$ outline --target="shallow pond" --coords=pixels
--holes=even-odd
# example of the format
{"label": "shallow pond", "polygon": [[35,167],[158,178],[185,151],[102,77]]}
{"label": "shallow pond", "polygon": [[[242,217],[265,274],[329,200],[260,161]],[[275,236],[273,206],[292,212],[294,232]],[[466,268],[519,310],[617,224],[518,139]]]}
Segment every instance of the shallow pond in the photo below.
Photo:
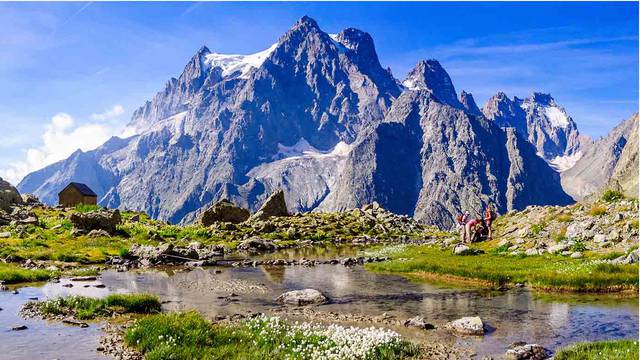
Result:
{"label": "shallow pond", "polygon": [[[409,330],[396,326],[388,326],[417,341],[435,341],[471,349],[478,359],[486,355],[501,357],[510,343],[517,341],[535,342],[552,349],[579,341],[622,338],[638,338],[638,300],[596,296],[539,296],[525,289],[515,289],[503,292],[460,288],[413,282],[402,277],[372,273],[359,266],[321,265],[314,267],[205,268],[188,271],[172,268],[160,270],[119,273],[114,271],[105,271],[99,280],[107,288],[84,287],[98,282],[73,282],[72,288],[62,287],[68,280],[20,289],[17,295],[6,292],[0,292],[0,359],[98,359],[103,358],[95,351],[101,324],[92,323],[89,328],[84,329],[36,320],[22,320],[17,314],[19,307],[31,297],[45,298],[71,294],[102,296],[112,292],[145,292],[160,295],[167,310],[195,309],[208,316],[253,312],[270,312],[279,308],[273,300],[284,291],[306,288],[318,289],[330,297],[332,303],[314,308],[319,314],[315,320],[330,320],[329,312],[375,317],[384,313],[403,319],[419,315],[440,326],[448,321],[464,316],[479,315],[492,331],[483,337],[460,337],[452,335],[443,329],[428,331]],[[16,324],[25,324],[30,328],[23,331],[8,331]]]}

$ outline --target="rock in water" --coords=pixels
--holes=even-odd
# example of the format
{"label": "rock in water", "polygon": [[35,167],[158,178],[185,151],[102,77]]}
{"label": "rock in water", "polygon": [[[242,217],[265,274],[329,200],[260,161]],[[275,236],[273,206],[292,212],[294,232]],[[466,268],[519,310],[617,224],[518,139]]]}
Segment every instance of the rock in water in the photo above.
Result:
{"label": "rock in water", "polygon": [[22,203],[22,198],[15,187],[8,182],[0,178],[0,209],[7,211],[10,211],[10,206],[14,204],[18,204]]}
{"label": "rock in water", "polygon": [[317,290],[313,289],[306,289],[302,290],[296,290],[284,293],[275,299],[278,304],[285,305],[303,306],[308,305],[320,305],[325,303],[328,301],[327,297]]}
{"label": "rock in water", "polygon": [[73,213],[70,218],[71,221],[76,229],[84,231],[99,230],[104,230],[110,233],[114,233],[116,230],[116,226],[121,223],[121,218],[119,210],[104,209],[83,213]]}
{"label": "rock in water", "polygon": [[426,322],[424,318],[419,316],[416,316],[416,317],[406,320],[403,325],[406,327],[413,327],[426,330],[430,330],[435,329],[434,325],[427,322]]}
{"label": "rock in water", "polygon": [[275,216],[289,216],[285,199],[284,193],[281,189],[273,193],[269,197],[262,206],[251,218],[253,220],[264,220],[270,217]]}
{"label": "rock in water", "polygon": [[270,240],[268,240],[255,237],[241,242],[236,249],[251,252],[265,252],[274,251],[276,247]]}
{"label": "rock in water", "polygon": [[240,207],[225,199],[223,199],[212,206],[203,212],[200,218],[200,223],[204,226],[209,226],[217,222],[221,222],[240,223],[246,221],[250,216],[250,211]]}
{"label": "rock in water", "polygon": [[460,334],[467,335],[484,335],[484,325],[480,317],[464,317],[454,321],[453,321],[446,325],[449,329]]}
{"label": "rock in water", "polygon": [[523,360],[527,359],[532,360],[541,360],[549,358],[549,351],[542,346],[537,344],[527,344],[523,345],[518,345],[514,346],[505,353],[505,358],[511,360]]}

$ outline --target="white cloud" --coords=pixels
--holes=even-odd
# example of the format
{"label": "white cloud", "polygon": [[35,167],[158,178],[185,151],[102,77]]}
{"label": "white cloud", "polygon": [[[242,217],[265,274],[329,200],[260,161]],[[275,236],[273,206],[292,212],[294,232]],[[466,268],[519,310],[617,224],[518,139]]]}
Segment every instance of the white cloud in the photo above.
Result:
{"label": "white cloud", "polygon": [[91,114],[91,118],[94,120],[103,121],[113,119],[118,117],[123,114],[124,114],[124,108],[120,105],[115,105],[101,113],[95,113]]}
{"label": "white cloud", "polygon": [[[42,137],[41,145],[25,150],[25,160],[9,163],[7,167],[0,170],[0,176],[13,184],[17,184],[23,177],[29,173],[66,158],[78,149],[86,151],[95,149],[116,133],[119,127],[110,123],[97,123],[77,124],[73,117],[66,113],[58,113],[52,117],[50,123],[46,125]],[[107,119],[109,115],[124,112],[121,106],[116,106],[102,114],[93,114],[100,116],[93,119]]]}

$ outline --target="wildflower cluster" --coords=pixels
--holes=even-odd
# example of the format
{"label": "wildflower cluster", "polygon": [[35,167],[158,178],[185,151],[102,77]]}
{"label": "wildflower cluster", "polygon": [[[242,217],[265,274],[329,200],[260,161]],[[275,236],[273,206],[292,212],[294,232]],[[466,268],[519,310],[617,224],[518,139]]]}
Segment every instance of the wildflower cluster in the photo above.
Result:
{"label": "wildflower cluster", "polygon": [[255,335],[254,345],[262,346],[266,343],[281,343],[277,345],[287,354],[286,359],[348,360],[370,359],[377,358],[376,354],[381,351],[389,352],[406,347],[407,343],[401,340],[400,335],[394,331],[371,327],[367,328],[349,327],[333,324],[328,326],[306,322],[300,323],[288,323],[277,317],[262,316],[250,321],[247,325]]}

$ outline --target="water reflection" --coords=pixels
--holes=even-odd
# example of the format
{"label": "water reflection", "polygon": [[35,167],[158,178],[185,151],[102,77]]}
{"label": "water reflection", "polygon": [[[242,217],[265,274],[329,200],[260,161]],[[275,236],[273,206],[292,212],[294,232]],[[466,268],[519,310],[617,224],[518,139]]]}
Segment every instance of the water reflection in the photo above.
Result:
{"label": "water reflection", "polygon": [[[318,311],[329,311],[376,316],[385,312],[403,319],[419,315],[438,325],[463,316],[479,315],[493,330],[484,337],[456,337],[443,330],[428,332],[418,332],[401,328],[397,330],[426,341],[436,340],[473,348],[479,356],[501,356],[509,344],[516,341],[536,342],[553,349],[573,342],[617,338],[636,338],[638,334],[638,299],[615,299],[602,304],[595,299],[564,302],[562,297],[552,298],[539,297],[524,289],[516,289],[505,292],[454,288],[438,285],[412,282],[402,277],[370,273],[359,267],[322,265],[314,267],[273,267],[176,270],[119,273],[112,271],[104,272],[100,280],[107,288],[86,287],[77,283],[71,288],[63,287],[64,283],[46,284],[43,288],[28,290],[49,297],[72,294],[103,296],[110,292],[142,292],[158,294],[164,300],[166,310],[195,309],[209,316],[260,311],[264,312],[277,307],[273,299],[285,291],[304,288],[316,288],[332,298],[332,303],[318,307]],[[56,332],[78,335],[78,330],[59,326],[43,327],[40,342],[57,341]],[[24,337],[3,333],[0,338],[0,350],[5,350],[9,340],[24,347],[32,341],[32,332],[24,332]],[[7,319],[5,313],[17,313],[17,305],[0,313],[0,323],[6,328],[13,319]],[[96,333],[89,331],[80,334],[86,338],[88,344],[93,344]],[[95,352],[89,345],[85,350],[73,348],[73,352],[86,350],[92,354],[84,358],[95,358]]]}

